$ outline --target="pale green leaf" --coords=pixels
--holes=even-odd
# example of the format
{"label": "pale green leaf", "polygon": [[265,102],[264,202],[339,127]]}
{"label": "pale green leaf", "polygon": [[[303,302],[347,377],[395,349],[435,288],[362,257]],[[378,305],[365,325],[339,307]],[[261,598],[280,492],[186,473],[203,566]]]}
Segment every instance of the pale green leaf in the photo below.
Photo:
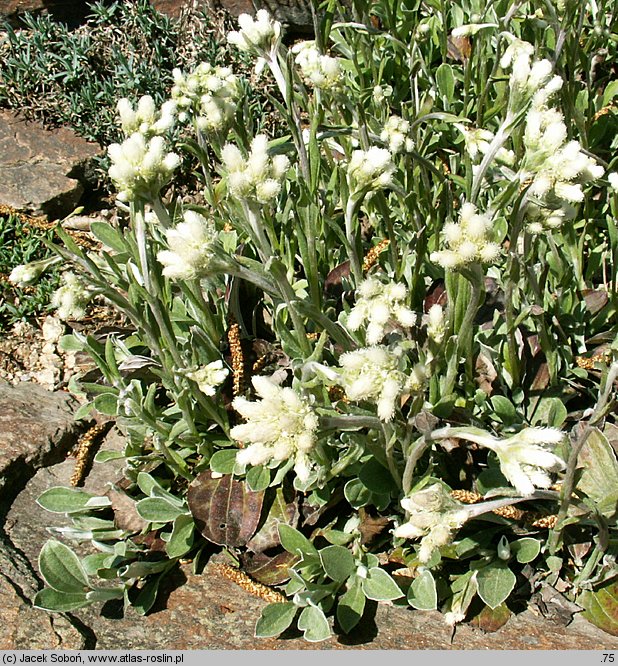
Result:
{"label": "pale green leaf", "polygon": [[57,591],[72,594],[80,594],[85,592],[89,585],[87,576],[76,554],[66,545],[56,540],[49,540],[44,544],[39,556],[39,569],[47,585]]}
{"label": "pale green leaf", "polygon": [[378,567],[374,567],[368,570],[367,576],[362,582],[362,588],[364,593],[367,598],[377,601],[382,601],[393,600],[402,597],[403,593],[391,576],[384,570]]}
{"label": "pale green leaf", "polygon": [[278,635],[287,629],[293,621],[297,611],[297,607],[291,602],[285,602],[270,604],[263,609],[260,617],[257,622],[255,632],[256,637],[261,638],[273,637]]}
{"label": "pale green leaf", "polygon": [[478,593],[482,600],[492,609],[496,608],[506,600],[514,588],[516,581],[516,577],[504,562],[495,561],[482,568],[477,571],[476,579],[478,588]]}

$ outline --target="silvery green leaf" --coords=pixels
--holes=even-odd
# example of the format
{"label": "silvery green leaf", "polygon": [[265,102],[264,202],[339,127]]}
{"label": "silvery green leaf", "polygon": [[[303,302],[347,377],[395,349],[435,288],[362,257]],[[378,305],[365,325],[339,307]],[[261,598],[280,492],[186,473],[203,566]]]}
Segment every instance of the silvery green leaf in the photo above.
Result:
{"label": "silvery green leaf", "polygon": [[403,593],[391,576],[384,570],[378,567],[374,567],[368,570],[366,578],[362,580],[362,588],[364,593],[367,598],[377,601],[384,601],[393,600],[402,597]]}
{"label": "silvery green leaf", "polygon": [[255,634],[257,638],[264,638],[276,636],[280,634],[288,628],[293,621],[298,609],[293,603],[288,602],[270,604],[263,609],[260,617],[256,625]]}
{"label": "silvery green leaf", "polygon": [[58,513],[73,513],[85,511],[95,508],[105,508],[112,505],[108,497],[99,497],[85,491],[79,489],[60,487],[51,488],[42,493],[36,501],[43,508],[51,512]]}
{"label": "silvery green leaf", "polygon": [[155,523],[164,523],[174,521],[177,517],[186,513],[186,511],[171,503],[167,499],[156,497],[151,497],[140,500],[136,504],[136,509],[139,515],[145,520]]}
{"label": "silvery green leaf", "polygon": [[330,628],[327,620],[323,612],[320,608],[313,606],[307,606],[300,614],[297,625],[299,630],[303,631],[303,635],[304,639],[310,642],[319,642],[329,638],[331,634]]}
{"label": "silvery green leaf", "polygon": [[68,612],[90,605],[92,602],[87,597],[86,593],[65,593],[49,588],[45,588],[37,593],[33,602],[33,606],[47,611],[64,612]]}
{"label": "silvery green leaf", "polygon": [[366,598],[359,579],[357,579],[344,594],[338,600],[336,616],[339,623],[346,634],[353,629],[358,623],[362,617],[364,611]]}
{"label": "silvery green leaf", "polygon": [[48,586],[57,591],[72,594],[80,594],[85,592],[89,586],[88,578],[76,554],[67,546],[53,539],[46,542],[39,555],[39,569],[41,574]]}
{"label": "silvery green leaf", "polygon": [[319,551],[319,556],[325,572],[333,581],[340,582],[344,581],[354,572],[355,568],[354,558],[350,550],[342,546],[336,545],[332,545],[324,548]]}
{"label": "silvery green leaf", "polygon": [[513,542],[510,544],[511,552],[515,555],[518,562],[523,563],[528,563],[533,561],[539,555],[541,548],[541,544],[539,540],[526,537]]}
{"label": "silvery green leaf", "polygon": [[408,591],[407,600],[411,606],[419,610],[435,610],[437,607],[437,594],[435,581],[433,575],[429,570],[425,570],[414,579]]}
{"label": "silvery green leaf", "polygon": [[192,549],[194,538],[194,521],[192,516],[187,514],[182,514],[175,519],[173,525],[173,529],[169,540],[165,548],[167,555],[171,558],[176,558],[181,557]]}
{"label": "silvery green leaf", "polygon": [[90,229],[93,235],[105,246],[118,252],[127,252],[127,245],[121,233],[106,222],[97,221],[93,221],[90,226]]}
{"label": "silvery green leaf", "polygon": [[476,571],[476,578],[478,589],[478,594],[485,603],[492,609],[496,608],[506,600],[514,588],[516,581],[516,577],[504,562],[495,561]]}
{"label": "silvery green leaf", "polygon": [[313,545],[301,532],[290,526],[282,523],[278,527],[281,544],[285,550],[295,555],[318,557],[318,551]]}

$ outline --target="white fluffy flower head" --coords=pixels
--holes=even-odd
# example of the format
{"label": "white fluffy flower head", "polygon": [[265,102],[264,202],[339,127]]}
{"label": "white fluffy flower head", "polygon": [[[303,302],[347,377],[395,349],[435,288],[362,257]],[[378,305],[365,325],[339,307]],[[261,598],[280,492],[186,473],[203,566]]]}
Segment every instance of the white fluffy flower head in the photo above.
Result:
{"label": "white fluffy flower head", "polygon": [[314,41],[305,41],[297,44],[292,48],[292,52],[296,54],[295,62],[299,67],[303,78],[306,83],[312,87],[324,90],[334,90],[340,87],[343,79],[343,71],[339,60],[341,59],[322,54],[318,50]]}
{"label": "white fluffy flower head", "polygon": [[233,440],[249,445],[237,453],[236,459],[239,464],[260,465],[273,460],[278,463],[293,458],[295,472],[302,482],[308,479],[312,466],[310,454],[317,440],[318,417],[314,412],[308,399],[289,387],[281,387],[265,376],[253,376],[252,381],[253,386],[260,399],[252,402],[242,397],[234,398],[233,407],[248,422],[233,427],[229,433]]}
{"label": "white fluffy flower head", "polygon": [[409,121],[405,120],[398,116],[394,115],[388,118],[380,135],[380,140],[388,144],[388,149],[392,154],[396,154],[400,152],[411,152],[414,148],[414,141],[409,137],[410,125]]}
{"label": "white fluffy flower head", "polygon": [[255,19],[247,14],[242,14],[238,17],[239,31],[233,31],[228,33],[227,38],[228,43],[235,46],[242,51],[253,53],[260,55],[267,53],[276,48],[281,38],[281,24],[277,21],[273,20],[268,12],[264,8],[257,11]]}
{"label": "white fluffy flower head", "polygon": [[174,101],[168,101],[163,104],[160,109],[156,108],[155,102],[151,96],[145,95],[139,99],[135,108],[127,98],[120,99],[117,104],[117,110],[119,115],[121,128],[126,137],[136,133],[143,134],[146,138],[162,135],[173,127],[175,121],[176,105]]}
{"label": "white fluffy flower head", "polygon": [[224,382],[230,371],[224,367],[222,360],[217,360],[199,368],[197,370],[186,372],[186,376],[197,383],[199,390],[207,396],[215,396],[216,388]]}
{"label": "white fluffy flower head", "polygon": [[500,249],[498,245],[491,241],[491,220],[485,215],[478,213],[476,207],[470,203],[464,203],[461,208],[459,223],[448,223],[444,226],[443,235],[448,247],[444,250],[432,253],[430,257],[431,261],[440,264],[445,270],[455,270],[473,262],[486,263],[491,263],[496,260],[499,255]]}
{"label": "white fluffy flower head", "polygon": [[567,129],[562,116],[557,110],[544,108],[539,109],[531,108],[527,115],[524,135],[525,157],[520,176],[521,181],[530,183],[530,193],[536,200],[528,204],[526,214],[533,231],[549,230],[558,227],[562,221],[573,216],[570,210],[573,205],[584,200],[583,184],[593,181],[603,176],[604,170],[597,162],[582,151],[580,144],[576,141],[567,141]]}
{"label": "white fluffy flower head", "polygon": [[533,427],[524,429],[517,434],[503,440],[496,440],[483,444],[498,455],[501,470],[504,475],[523,496],[528,496],[534,493],[535,488],[548,488],[552,482],[549,472],[561,471],[565,466],[564,461],[549,450],[561,441],[564,436],[562,432],[554,428]]}
{"label": "white fluffy flower head", "polygon": [[125,202],[132,201],[140,197],[147,197],[158,192],[170,179],[174,171],[180,165],[180,158],[176,153],[166,152],[165,140],[158,135],[147,141],[143,134],[135,132],[121,144],[114,143],[108,146],[108,153],[112,162],[108,173],[118,191],[118,199]]}
{"label": "white fluffy flower head", "polygon": [[436,343],[439,344],[443,341],[446,330],[446,322],[443,308],[437,303],[431,306],[426,316],[427,332],[428,337]]}
{"label": "white fluffy flower head", "polygon": [[565,465],[563,460],[550,450],[561,442],[564,436],[559,429],[548,427],[526,427],[516,434],[503,439],[494,436],[482,430],[474,428],[458,428],[455,436],[478,444],[495,452],[498,458],[501,470],[506,478],[522,496],[531,496],[537,488],[548,488],[552,482],[549,474],[564,469]]}
{"label": "white fluffy flower head", "polygon": [[351,192],[358,192],[366,189],[375,190],[387,188],[391,184],[395,169],[390,150],[373,146],[366,151],[360,150],[353,151],[348,167],[348,177]]}
{"label": "white fluffy flower head", "polygon": [[392,282],[385,284],[376,278],[368,278],[359,285],[356,303],[348,315],[347,326],[351,331],[358,331],[366,322],[366,342],[371,345],[379,343],[387,332],[398,325],[405,327],[412,327],[416,322],[416,315],[405,305],[408,301],[408,293],[404,284]]}
{"label": "white fluffy flower head", "polygon": [[61,257],[52,257],[49,258],[16,266],[12,270],[8,278],[10,283],[20,287],[24,287],[35,283],[48,267],[59,262]]}
{"label": "white fluffy flower head", "polygon": [[180,112],[181,119],[195,118],[199,130],[209,132],[227,130],[235,114],[239,97],[241,92],[238,78],[229,67],[214,66],[203,61],[191,73],[185,74],[178,69],[173,70],[174,85],[172,89],[172,98],[175,102]]}
{"label": "white fluffy flower head", "polygon": [[85,283],[77,275],[72,272],[65,272],[62,276],[63,282],[62,286],[53,293],[51,300],[51,305],[57,309],[57,315],[61,320],[74,319],[80,319],[85,316],[86,306],[91,297],[91,293]]}
{"label": "white fluffy flower head", "polygon": [[183,221],[173,228],[166,231],[166,239],[170,250],[160,251],[157,255],[158,261],[164,266],[163,274],[173,280],[186,279],[194,279],[206,276],[211,269],[211,264],[213,256],[213,248],[216,241],[216,231],[213,223],[195,211],[186,211],[183,216]]}
{"label": "white fluffy flower head", "polygon": [[[345,391],[348,398],[353,401],[366,400],[376,403],[377,407],[378,417],[385,422],[391,421],[394,416],[397,400],[405,390],[409,388],[409,378],[400,368],[401,355],[398,350],[393,351],[384,346],[375,346],[364,348],[342,354],[339,360],[340,368],[337,380]],[[418,376],[413,375],[415,384]]]}
{"label": "white fluffy flower head", "polygon": [[268,153],[268,138],[264,135],[257,135],[252,142],[249,155],[245,158],[237,146],[228,143],[224,146],[221,156],[222,161],[228,172],[228,188],[233,195],[242,199],[256,201],[262,204],[270,203],[279,195],[285,175],[289,167],[289,159],[284,155],[278,155],[271,157]]}
{"label": "white fluffy flower head", "polygon": [[422,537],[419,557],[420,563],[427,563],[436,549],[451,542],[455,533],[470,517],[464,506],[452,499],[445,489],[441,484],[436,483],[411,494],[401,500],[401,505],[407,513],[407,522],[401,524],[393,532],[394,536],[406,539],[414,539]]}

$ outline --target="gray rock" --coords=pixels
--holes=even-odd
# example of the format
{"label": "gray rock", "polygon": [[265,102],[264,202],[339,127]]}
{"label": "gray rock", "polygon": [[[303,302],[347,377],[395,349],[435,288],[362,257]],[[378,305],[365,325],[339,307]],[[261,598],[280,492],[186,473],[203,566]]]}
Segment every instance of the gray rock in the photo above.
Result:
{"label": "gray rock", "polygon": [[0,203],[36,215],[46,215],[50,217],[62,217],[71,212],[77,206],[84,191],[84,173],[93,157],[101,152],[99,146],[82,139],[66,128],[47,130],[40,123],[26,121],[16,113],[4,110],[0,112]]}
{"label": "gray rock", "polygon": [[62,392],[51,392],[34,383],[24,383],[14,386],[2,382],[0,389],[0,518],[5,513],[15,494],[21,490],[26,482],[34,473],[36,469],[62,460],[71,446],[75,443],[77,427],[72,415],[77,403],[69,394]]}

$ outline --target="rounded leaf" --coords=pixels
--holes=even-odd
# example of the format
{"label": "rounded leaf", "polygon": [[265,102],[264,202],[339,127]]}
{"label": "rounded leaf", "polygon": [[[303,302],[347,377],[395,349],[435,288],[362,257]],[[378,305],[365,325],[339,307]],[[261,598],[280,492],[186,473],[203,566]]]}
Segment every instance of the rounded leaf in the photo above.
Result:
{"label": "rounded leaf", "polygon": [[516,578],[512,571],[508,568],[504,562],[494,562],[476,571],[476,579],[478,587],[478,594],[485,603],[492,609],[496,608],[506,600],[512,591],[516,582]]}
{"label": "rounded leaf", "polygon": [[435,610],[437,607],[437,592],[434,577],[430,571],[426,570],[413,580],[408,592],[407,599],[412,607],[419,610]]}
{"label": "rounded leaf", "polygon": [[87,598],[86,593],[65,593],[49,588],[45,588],[37,593],[33,602],[34,607],[48,611],[63,612],[69,612],[89,605],[93,602]]}
{"label": "rounded leaf", "polygon": [[308,606],[304,608],[299,617],[297,625],[299,630],[303,631],[303,638],[309,642],[319,642],[328,639],[331,634],[330,628],[326,617],[320,608],[313,606]]}
{"label": "rounded leaf", "polygon": [[319,555],[323,568],[326,573],[333,581],[342,582],[346,580],[356,569],[353,555],[347,548],[337,545],[331,545],[320,550]]}
{"label": "rounded leaf", "polygon": [[189,488],[187,501],[197,527],[204,537],[215,544],[233,547],[245,546],[255,533],[260,521],[264,496],[264,492],[251,492],[243,481],[236,479],[231,475],[214,477],[212,472],[206,471],[198,475]]}
{"label": "rounded leaf", "polygon": [[85,593],[89,586],[88,578],[77,555],[66,545],[56,540],[48,540],[41,550],[39,557],[39,569],[47,585],[58,592],[77,594]]}
{"label": "rounded leaf", "polygon": [[384,570],[378,567],[374,567],[368,570],[367,576],[362,582],[362,588],[364,593],[367,598],[377,601],[387,601],[396,599],[402,597],[403,593],[391,576]]}
{"label": "rounded leaf", "polygon": [[293,621],[297,611],[297,607],[291,602],[284,602],[270,604],[263,609],[260,617],[256,625],[255,633],[256,637],[261,638],[277,636],[288,628]]}

